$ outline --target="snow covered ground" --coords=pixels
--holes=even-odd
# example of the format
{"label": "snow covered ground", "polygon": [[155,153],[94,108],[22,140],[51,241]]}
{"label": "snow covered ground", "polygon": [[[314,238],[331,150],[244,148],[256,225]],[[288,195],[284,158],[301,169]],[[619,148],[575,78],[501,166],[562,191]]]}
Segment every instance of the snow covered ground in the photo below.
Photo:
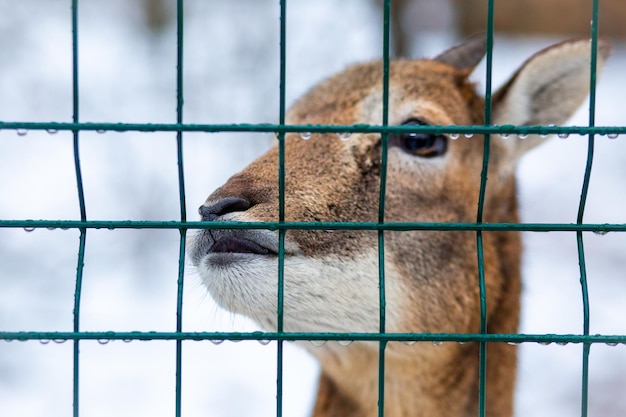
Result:
{"label": "snow covered ground", "polygon": [[[186,1],[184,121],[190,123],[275,122],[278,109],[278,7],[276,1]],[[80,2],[80,119],[85,122],[175,122],[175,27],[155,35],[143,27],[137,4],[120,0]],[[89,230],[81,318],[81,330],[174,330],[178,247],[177,231],[135,230]],[[72,113],[70,5],[68,0],[0,0],[0,121],[70,121]],[[179,218],[175,136],[168,133],[81,133],[81,155],[89,219],[175,219]],[[0,229],[0,330],[71,330],[78,232]],[[169,342],[112,342],[82,341],[80,359],[80,410],[82,416],[173,415],[175,379],[174,344]],[[273,416],[275,412],[276,346],[252,342],[187,342],[183,345],[183,412],[185,416]],[[301,0],[288,2],[287,101],[291,102],[317,81],[351,63],[380,56],[381,45],[379,17],[365,0],[306,2]],[[0,131],[0,219],[79,219],[70,133]],[[581,333],[582,311],[575,235],[569,233],[525,233],[523,333]],[[0,342],[0,416],[68,416],[72,407],[72,343]],[[586,138],[572,136],[566,140],[554,139],[525,158],[519,171],[523,220],[530,222],[575,222],[586,154]],[[517,416],[572,416],[580,414],[581,346],[523,344],[521,352]],[[271,134],[184,134],[188,218],[193,219],[197,207],[213,189],[271,145]],[[599,236],[587,233],[585,243],[591,299],[591,333],[626,334],[626,255],[626,237],[622,232]],[[598,137],[585,221],[596,223],[626,223],[626,140]],[[621,416],[626,413],[626,347],[592,346],[590,365],[590,415]],[[253,324],[217,309],[189,269],[184,296],[184,331],[253,330]],[[304,353],[290,344],[286,345],[284,411],[287,416],[306,416],[313,396],[317,365]],[[626,45],[618,43],[598,86],[597,125],[624,125],[624,114]],[[514,39],[497,36],[494,57],[494,79],[497,86],[531,53],[559,39]],[[431,55],[449,45],[453,35],[424,35],[418,50]],[[585,105],[570,123],[585,126],[587,117]],[[473,77],[480,82],[485,70],[479,69]]]}

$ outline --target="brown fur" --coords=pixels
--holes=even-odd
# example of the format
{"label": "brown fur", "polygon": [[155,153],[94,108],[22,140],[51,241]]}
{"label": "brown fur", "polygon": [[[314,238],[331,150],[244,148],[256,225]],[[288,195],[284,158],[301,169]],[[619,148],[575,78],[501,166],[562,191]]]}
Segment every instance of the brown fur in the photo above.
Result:
{"label": "brown fur", "polygon": [[[457,231],[389,231],[384,234],[388,332],[430,332],[477,333],[481,331],[476,233]],[[376,231],[289,231],[287,235],[286,275],[285,286],[285,330],[359,331],[350,325],[373,331],[378,328]],[[348,141],[340,141],[335,134],[316,134],[308,141],[291,132],[285,140],[285,220],[308,222],[331,221],[378,221],[381,139],[379,134],[353,134]],[[470,139],[449,140],[446,155],[430,159],[410,155],[390,140],[385,216],[387,222],[473,222],[476,218],[484,139],[478,135]],[[476,415],[478,396],[478,344],[446,343],[439,347],[429,343],[404,344],[390,341],[385,356],[385,417],[416,416],[454,417]],[[394,126],[416,118],[433,125],[482,125],[484,103],[466,79],[480,54],[462,47],[442,55],[442,60],[393,61],[390,70],[389,121]],[[307,347],[320,360],[322,371],[314,417],[359,417],[377,415],[378,381],[378,344],[361,342],[343,346],[330,342],[321,348]],[[380,124],[382,120],[382,64],[376,62],[353,66],[321,83],[298,101],[288,113],[288,124]],[[249,315],[267,329],[275,325],[275,294],[258,293],[259,288],[275,288],[274,274],[264,275],[246,264],[258,255],[205,254],[218,236],[203,231],[192,244],[192,255],[214,297],[226,308]],[[517,232],[483,232],[488,329],[490,333],[516,333],[519,317],[521,243]],[[226,213],[237,220],[276,221],[278,210],[278,151],[275,147],[214,192],[204,205],[208,208],[231,196],[248,200],[250,207]],[[516,143],[492,138],[490,168],[483,221],[491,223],[518,222],[514,165],[521,154]],[[488,343],[486,416],[511,417],[516,367],[516,348],[504,343]],[[561,113],[570,114],[581,100],[577,89],[572,99],[563,91],[569,107]],[[239,232],[222,232],[254,240],[254,235]],[[517,78],[534,69],[532,62],[523,68]],[[575,44],[569,56],[588,46]],[[502,114],[515,114],[507,108]],[[471,48],[479,47],[474,39]]]}

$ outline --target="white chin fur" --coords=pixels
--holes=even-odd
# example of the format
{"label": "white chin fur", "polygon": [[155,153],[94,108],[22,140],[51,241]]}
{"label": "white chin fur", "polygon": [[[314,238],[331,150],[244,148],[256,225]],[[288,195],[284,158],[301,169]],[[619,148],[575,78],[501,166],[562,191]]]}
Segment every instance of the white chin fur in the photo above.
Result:
{"label": "white chin fur", "polygon": [[[379,288],[378,261],[376,250],[348,261],[331,256],[317,259],[294,255],[285,257],[284,278],[284,330],[290,332],[377,332],[379,328]],[[226,253],[206,255],[197,265],[202,281],[218,304],[228,310],[251,318],[267,331],[276,331],[278,272],[278,262],[276,257],[242,254]],[[386,294],[391,297],[399,291],[393,284],[398,282],[386,268]],[[387,315],[388,329],[393,328],[394,314],[390,311]]]}

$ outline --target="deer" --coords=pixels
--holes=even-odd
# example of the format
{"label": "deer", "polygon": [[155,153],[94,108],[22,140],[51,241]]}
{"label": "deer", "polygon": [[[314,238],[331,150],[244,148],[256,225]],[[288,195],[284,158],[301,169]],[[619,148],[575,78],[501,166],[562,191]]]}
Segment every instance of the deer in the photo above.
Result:
{"label": "deer", "polygon": [[[385,222],[476,222],[484,147],[484,134],[453,140],[452,135],[428,131],[420,126],[460,126],[485,125],[485,100],[469,77],[487,52],[485,35],[479,35],[430,59],[394,59],[389,62],[388,121],[391,126],[419,126],[420,130],[389,133],[385,142],[381,133],[354,133],[345,141],[334,133],[286,134],[284,138],[284,221],[289,222],[378,222],[382,147],[387,146]],[[284,237],[284,284],[282,332],[378,332],[380,323],[379,257],[377,230],[286,230]],[[391,333],[479,333],[481,317],[476,231],[455,230],[385,231],[384,238],[385,331]],[[470,417],[478,414],[479,390],[479,343],[387,342],[384,354],[384,416]],[[251,318],[265,331],[277,331],[279,232],[274,229],[200,229],[189,238],[189,259],[212,298],[225,310]],[[591,44],[588,39],[572,39],[549,47],[530,57],[492,96],[492,124],[518,126],[564,124],[589,95]],[[312,417],[361,417],[378,415],[379,342],[364,340],[345,345],[331,340],[321,346],[300,342],[320,363],[320,374]],[[316,85],[292,105],[285,117],[288,125],[380,125],[383,118],[383,63],[376,61],[353,65]],[[277,144],[210,194],[199,210],[202,222],[277,222],[279,218],[278,176],[279,148]],[[513,230],[482,231],[487,333],[512,335],[518,331],[521,287],[520,258],[522,252],[521,235]],[[484,223],[519,223],[515,168],[522,156],[547,140],[539,135],[504,140],[494,133],[489,141],[490,157],[483,211]],[[511,417],[516,373],[516,346],[503,342],[487,342],[485,410],[488,417]],[[597,72],[603,67],[612,46],[601,38],[597,44]]]}

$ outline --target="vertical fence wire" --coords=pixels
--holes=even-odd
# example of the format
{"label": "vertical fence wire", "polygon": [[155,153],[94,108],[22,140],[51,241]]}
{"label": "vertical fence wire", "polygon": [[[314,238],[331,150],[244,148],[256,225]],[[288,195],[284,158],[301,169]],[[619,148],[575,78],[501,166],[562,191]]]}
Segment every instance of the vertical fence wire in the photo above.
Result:
{"label": "vertical fence wire", "polygon": [[[487,16],[487,31],[485,87],[484,118],[484,125],[489,127],[492,123],[492,77],[493,55],[493,32],[494,0],[489,0],[487,5],[488,9]],[[485,278],[483,236],[482,231],[476,231],[477,247],[478,277],[480,307],[480,334],[487,334],[487,299]],[[487,185],[490,154],[491,134],[484,134],[483,157],[476,221],[480,225],[483,221],[484,205]],[[487,342],[481,341],[479,345],[479,382],[478,415],[482,417],[486,416],[487,360]]]}
{"label": "vertical fence wire", "polygon": [[[177,0],[176,9],[177,40],[176,91],[176,119],[178,125],[183,124],[184,85],[183,83],[184,37],[183,0]],[[186,241],[187,228],[179,228],[180,235],[178,267],[177,286],[176,319],[176,332],[182,332],[183,314],[183,298],[185,263]],[[180,221],[185,223],[186,219],[186,204],[184,175],[183,152],[183,134],[182,130],[177,130],[176,135],[179,197]],[[176,340],[175,364],[175,413],[176,417],[181,417],[182,411],[182,340]]]}
{"label": "vertical fence wire", "polygon": [[[382,126],[386,127],[389,123],[389,84],[390,50],[390,16],[391,0],[385,0],[383,4],[383,48],[382,61],[383,65],[382,82]],[[386,305],[385,282],[385,268],[384,231],[379,229],[378,234],[379,294],[379,333],[383,335],[386,331]],[[379,191],[379,201],[378,220],[379,224],[384,223],[387,174],[388,144],[388,133],[384,131],[381,135],[381,167]],[[378,373],[378,413],[379,417],[384,417],[385,401],[385,354],[387,341],[380,339],[379,344]]]}
{"label": "vertical fence wire", "polygon": [[[590,32],[591,38],[591,49],[590,64],[588,126],[595,128],[596,83],[599,13],[599,0],[592,0],[592,15]],[[583,334],[587,337],[590,333],[590,310],[588,284],[584,248],[583,235],[581,231],[576,231],[577,248],[579,261],[580,280],[583,305]],[[595,145],[595,134],[592,132],[588,134],[587,157],[576,223],[581,225],[583,222],[585,209],[592,169]],[[591,343],[583,342],[581,388],[581,416],[586,417],[588,413],[589,369],[589,360]]]}
{"label": "vertical fence wire", "polygon": [[[80,121],[79,116],[78,41],[78,0],[72,0],[71,7],[72,43],[72,86],[73,108],[73,121],[76,125]],[[73,332],[80,332],[80,310],[82,290],[85,250],[87,229],[81,226],[80,231],[79,245],[77,257],[76,278],[75,284],[73,314]],[[79,150],[79,139],[80,129],[72,129],[74,165],[81,220],[86,222],[87,218]],[[76,339],[73,343],[73,417],[79,417],[79,366],[80,340]]]}
{"label": "vertical fence wire", "polygon": [[[280,66],[279,72],[280,77],[279,86],[279,126],[285,125],[286,101],[286,40],[287,0],[280,0],[280,47],[279,56]],[[277,331],[279,334],[283,332],[284,306],[284,274],[285,252],[285,238],[286,230],[280,227],[279,232],[279,239],[277,297]],[[278,218],[279,224],[283,224],[285,220],[285,132],[281,130],[278,134],[279,159],[278,174],[279,209]],[[283,378],[284,344],[283,340],[277,340],[276,397],[276,417],[282,417],[283,407]]]}

